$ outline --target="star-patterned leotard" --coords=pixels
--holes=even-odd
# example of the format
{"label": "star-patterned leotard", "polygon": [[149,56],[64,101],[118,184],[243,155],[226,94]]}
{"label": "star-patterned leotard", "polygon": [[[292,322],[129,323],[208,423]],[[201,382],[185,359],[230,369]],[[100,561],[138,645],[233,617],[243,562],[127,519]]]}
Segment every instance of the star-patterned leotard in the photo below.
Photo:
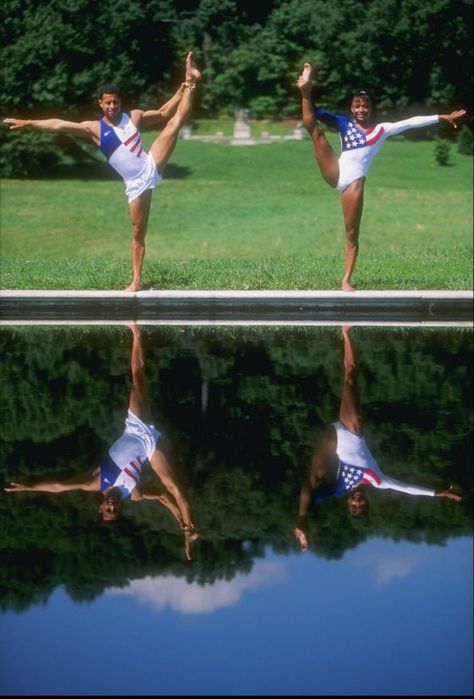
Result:
{"label": "star-patterned leotard", "polygon": [[314,501],[318,502],[327,497],[342,495],[361,484],[370,485],[379,489],[390,489],[413,495],[435,496],[435,490],[421,486],[407,484],[385,475],[370,451],[363,436],[356,435],[348,430],[341,421],[333,423],[337,436],[336,452],[339,458],[339,462],[335,481],[329,490],[325,489],[323,496],[317,490]]}
{"label": "star-patterned leotard", "polygon": [[363,130],[345,116],[332,114],[316,106],[314,112],[316,118],[338,128],[341,142],[341,154],[339,158],[339,178],[336,189],[342,192],[356,179],[365,178],[373,160],[386,138],[399,134],[409,129],[433,125],[439,122],[438,115],[413,117],[396,122],[384,122],[376,125],[366,131]]}

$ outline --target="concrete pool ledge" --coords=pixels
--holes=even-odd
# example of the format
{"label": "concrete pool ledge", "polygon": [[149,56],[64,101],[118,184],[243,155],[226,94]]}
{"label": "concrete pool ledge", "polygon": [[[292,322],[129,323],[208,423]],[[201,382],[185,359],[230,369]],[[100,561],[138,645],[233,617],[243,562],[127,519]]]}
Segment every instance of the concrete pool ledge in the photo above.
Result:
{"label": "concrete pool ledge", "polygon": [[152,324],[307,324],[353,323],[374,324],[380,323],[401,324],[457,324],[468,325],[473,322],[473,291],[449,291],[433,290],[411,291],[363,291],[349,292],[324,290],[320,291],[255,290],[145,290],[132,293],[124,291],[20,290],[0,290],[0,323],[5,324],[19,323],[86,322],[99,323],[144,322]]}

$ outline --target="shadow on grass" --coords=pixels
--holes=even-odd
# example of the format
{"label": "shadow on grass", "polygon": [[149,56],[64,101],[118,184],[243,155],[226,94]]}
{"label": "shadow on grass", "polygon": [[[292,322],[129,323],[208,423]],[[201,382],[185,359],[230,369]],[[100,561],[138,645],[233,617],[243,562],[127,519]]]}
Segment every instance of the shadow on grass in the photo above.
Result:
{"label": "shadow on grass", "polygon": [[[44,171],[37,171],[26,176],[22,177],[17,177],[18,179],[39,180],[61,180],[116,181],[122,182],[122,177],[106,163],[92,162],[79,164],[60,164],[52,166]],[[165,179],[183,179],[188,177],[193,174],[191,168],[171,163],[168,163],[164,176]]]}

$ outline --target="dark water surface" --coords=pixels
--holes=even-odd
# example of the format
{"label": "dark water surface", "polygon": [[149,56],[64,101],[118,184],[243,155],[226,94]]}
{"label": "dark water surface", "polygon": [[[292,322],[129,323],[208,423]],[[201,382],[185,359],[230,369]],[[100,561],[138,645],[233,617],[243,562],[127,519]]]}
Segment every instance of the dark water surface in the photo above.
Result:
{"label": "dark water surface", "polygon": [[[352,328],[344,345],[340,328],[185,328],[144,326],[140,333],[152,415],[189,504],[200,539],[191,545],[192,560],[186,560],[183,534],[171,513],[158,500],[126,501],[119,524],[105,527],[98,517],[98,492],[3,492],[1,496],[0,565],[0,694],[5,695],[473,695],[472,329]],[[57,482],[95,468],[106,450],[122,433],[131,393],[132,331],[126,327],[8,327],[0,329],[2,413],[0,450],[2,490],[11,483]],[[310,508],[308,551],[302,552],[293,532],[297,520],[300,492],[325,428],[339,419],[344,387],[359,397],[365,440],[384,474],[405,484],[441,490],[451,485],[462,501],[366,487],[370,508],[366,518],[352,518],[348,512],[346,495],[325,498]],[[145,462],[142,483],[153,485],[154,472]]]}

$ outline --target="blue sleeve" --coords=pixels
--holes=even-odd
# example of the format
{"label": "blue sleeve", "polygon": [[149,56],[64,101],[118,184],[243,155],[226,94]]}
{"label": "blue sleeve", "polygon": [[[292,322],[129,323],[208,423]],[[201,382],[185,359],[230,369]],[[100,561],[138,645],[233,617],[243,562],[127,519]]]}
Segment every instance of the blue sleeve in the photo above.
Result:
{"label": "blue sleeve", "polygon": [[317,488],[313,496],[313,501],[315,505],[320,504],[329,498],[340,494],[334,484],[323,484]]}
{"label": "blue sleeve", "polygon": [[337,128],[340,133],[349,121],[346,116],[332,114],[319,107],[315,106],[314,109],[314,114],[317,119]]}

